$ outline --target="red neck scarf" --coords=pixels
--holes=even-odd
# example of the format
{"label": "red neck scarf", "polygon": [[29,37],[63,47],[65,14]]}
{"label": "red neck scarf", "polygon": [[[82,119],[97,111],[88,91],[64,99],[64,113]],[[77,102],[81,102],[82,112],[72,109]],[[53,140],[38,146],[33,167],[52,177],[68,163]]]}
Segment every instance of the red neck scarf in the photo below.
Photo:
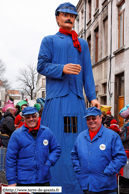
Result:
{"label": "red neck scarf", "polygon": [[73,30],[70,32],[62,28],[61,29],[60,27],[59,32],[66,35],[71,35],[72,37],[74,47],[76,47],[78,51],[82,52],[81,51],[81,46],[79,41],[78,40],[78,34]]}
{"label": "red neck scarf", "polygon": [[29,131],[28,130],[29,133],[34,130],[38,130],[39,131],[40,124],[40,120],[38,120],[38,123],[36,127],[34,128],[29,128],[27,124],[26,123],[24,124],[27,129],[28,127]]}
{"label": "red neck scarf", "polygon": [[91,141],[93,139],[100,129],[101,127],[101,125],[97,131],[91,131],[89,128],[89,134]]}

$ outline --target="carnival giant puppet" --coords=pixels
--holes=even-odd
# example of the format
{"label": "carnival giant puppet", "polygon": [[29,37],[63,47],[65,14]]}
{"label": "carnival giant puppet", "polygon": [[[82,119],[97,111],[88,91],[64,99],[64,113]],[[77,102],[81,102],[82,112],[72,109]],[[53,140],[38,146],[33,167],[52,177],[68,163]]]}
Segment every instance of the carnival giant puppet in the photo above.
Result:
{"label": "carnival giant puppet", "polygon": [[74,173],[70,157],[71,151],[75,142],[76,138],[80,132],[86,129],[86,121],[83,117],[85,113],[86,108],[83,95],[83,86],[85,91],[87,98],[92,105],[100,108],[100,103],[96,100],[95,87],[92,70],[90,55],[87,42],[83,39],[78,38],[78,36],[75,31],[72,30],[76,16],[78,15],[75,6],[70,3],[65,3],[60,5],[59,5],[55,12],[56,18],[57,23],[60,28],[58,32],[54,35],[47,36],[43,38],[40,49],[38,59],[38,64],[37,71],[42,75],[46,76],[46,100],[42,116],[41,123],[51,129],[55,135],[62,149],[62,153],[60,158],[52,172],[54,178],[50,185],[56,185],[62,186],[63,193],[68,194],[81,194],[81,190],[76,178],[76,174]]}

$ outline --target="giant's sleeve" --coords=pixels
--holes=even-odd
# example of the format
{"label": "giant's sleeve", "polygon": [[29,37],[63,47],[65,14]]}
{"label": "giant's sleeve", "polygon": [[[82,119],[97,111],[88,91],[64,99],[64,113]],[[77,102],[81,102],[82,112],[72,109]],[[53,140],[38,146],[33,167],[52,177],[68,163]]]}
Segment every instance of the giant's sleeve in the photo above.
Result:
{"label": "giant's sleeve", "polygon": [[114,134],[116,135],[113,135],[111,148],[112,150],[112,159],[108,166],[105,168],[104,173],[110,175],[118,173],[123,166],[126,165],[127,159],[127,157],[125,151],[123,147],[122,142],[118,134]]}
{"label": "giant's sleeve", "polygon": [[54,54],[54,50],[52,50],[53,41],[51,36],[46,36],[48,37],[44,37],[41,44],[38,57],[38,62],[37,69],[38,73],[39,73],[47,77],[49,77],[57,79],[62,79],[64,78],[63,73],[63,69],[64,65],[62,64],[56,64],[52,63],[52,57]]}
{"label": "giant's sleeve", "polygon": [[53,133],[50,131],[50,135],[49,146],[49,154],[48,158],[46,162],[49,166],[54,166],[57,161],[59,158],[61,154],[61,148],[56,139]]}
{"label": "giant's sleeve", "polygon": [[17,183],[17,167],[18,151],[19,147],[15,132],[14,132],[11,137],[9,141],[8,148],[7,146],[6,161],[6,178],[8,182],[9,186],[11,184]]}
{"label": "giant's sleeve", "polygon": [[83,81],[85,92],[89,102],[90,102],[94,99],[96,99],[95,86],[93,75],[92,68],[91,60],[90,55],[89,48],[87,43],[85,40],[83,51]]}

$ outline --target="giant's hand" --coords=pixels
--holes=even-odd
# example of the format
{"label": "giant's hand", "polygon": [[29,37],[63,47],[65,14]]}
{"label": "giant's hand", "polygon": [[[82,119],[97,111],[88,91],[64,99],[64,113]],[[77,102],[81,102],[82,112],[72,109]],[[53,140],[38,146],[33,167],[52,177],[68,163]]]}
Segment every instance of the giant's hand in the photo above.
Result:
{"label": "giant's hand", "polygon": [[99,102],[95,99],[91,101],[92,106],[94,106],[98,108],[99,110],[101,106]]}
{"label": "giant's hand", "polygon": [[7,186],[10,187],[14,187],[18,185],[15,183]]}
{"label": "giant's hand", "polygon": [[63,73],[68,74],[73,74],[78,75],[79,74],[81,70],[81,66],[79,64],[75,64],[69,63],[65,65],[63,69]]}

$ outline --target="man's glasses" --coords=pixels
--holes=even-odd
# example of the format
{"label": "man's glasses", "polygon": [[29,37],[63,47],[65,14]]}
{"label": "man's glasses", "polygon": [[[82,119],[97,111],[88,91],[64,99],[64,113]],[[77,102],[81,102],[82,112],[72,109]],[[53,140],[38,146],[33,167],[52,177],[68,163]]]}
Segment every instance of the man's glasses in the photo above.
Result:
{"label": "man's glasses", "polygon": [[33,115],[27,115],[26,114],[25,119],[30,119],[32,116],[33,119],[37,117],[37,114]]}
{"label": "man's glasses", "polygon": [[90,117],[88,118],[87,116],[86,120],[88,121],[93,120],[94,121],[99,117],[97,116],[95,117]]}

